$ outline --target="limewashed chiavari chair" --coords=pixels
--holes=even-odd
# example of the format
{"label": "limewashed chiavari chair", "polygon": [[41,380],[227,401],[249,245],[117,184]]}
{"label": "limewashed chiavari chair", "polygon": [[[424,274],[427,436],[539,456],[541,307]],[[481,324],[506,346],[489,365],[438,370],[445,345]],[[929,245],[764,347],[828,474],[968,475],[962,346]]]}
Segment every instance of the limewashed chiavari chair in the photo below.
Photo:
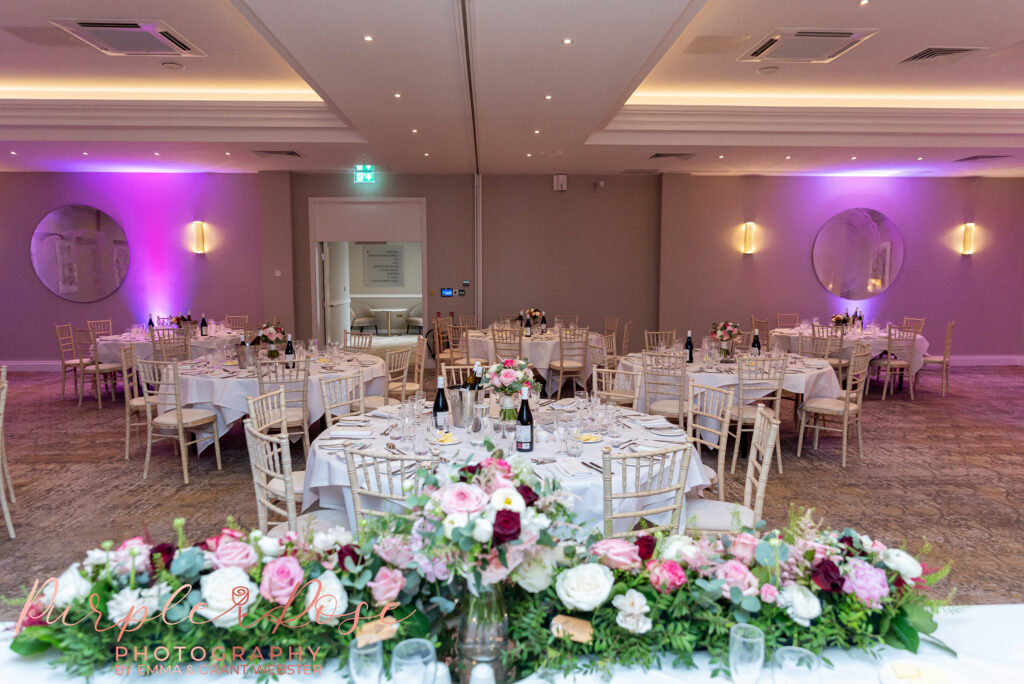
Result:
{"label": "limewashed chiavari chair", "polygon": [[[432,449],[430,461],[423,461],[413,455],[382,453],[351,448],[353,442],[345,441],[344,450],[352,496],[354,512],[357,527],[372,518],[391,514],[404,510],[404,503],[407,496],[420,494],[423,479],[415,476],[420,468],[435,470],[440,461],[440,450]],[[413,482],[412,491],[404,491],[405,482]],[[377,501],[379,507],[370,507],[370,501]]]}
{"label": "limewashed chiavari chair", "polygon": [[125,404],[125,456],[126,460],[130,459],[131,428],[135,428],[137,442],[142,443],[140,428],[146,427],[146,400],[138,384],[137,371],[137,360],[133,345],[126,345],[120,349],[121,367]]}
{"label": "limewashed chiavari chair", "polygon": [[[278,435],[287,437],[288,430],[287,419],[288,408],[285,389],[283,387],[257,397],[247,397],[248,413],[248,421],[251,427],[263,434],[277,433]],[[294,502],[302,502],[305,470],[294,470],[289,466],[293,488],[291,492],[281,477],[271,477],[266,482],[265,490],[274,499],[287,502],[289,495]]]}
{"label": "limewashed chiavari chair", "polygon": [[394,405],[405,401],[408,390],[409,361],[411,354],[411,347],[400,350],[387,350],[385,359],[386,377],[389,398],[381,397],[367,397],[367,406],[374,408],[385,404]]}
{"label": "limewashed chiavari chair", "polygon": [[364,401],[364,386],[361,372],[356,372],[321,380],[320,384],[324,406],[326,423],[328,429],[342,418],[363,414],[366,409]]}
{"label": "limewashed chiavari chair", "polygon": [[473,365],[467,365],[463,364],[455,365],[442,364],[441,369],[441,376],[444,377],[445,384],[445,388],[451,389],[460,387],[466,383],[473,369]]}
{"label": "limewashed chiavari chair", "polygon": [[579,318],[578,314],[556,314],[554,317],[555,323],[555,327],[561,329],[566,328],[566,329],[578,327],[578,322]]}
{"label": "limewashed chiavari chair", "polygon": [[369,353],[372,347],[373,332],[368,333],[348,331],[344,331],[344,349],[347,351]]}
{"label": "limewashed chiavari chair", "polygon": [[494,327],[492,330],[492,337],[495,357],[493,362],[497,363],[507,359],[523,359],[522,343],[524,331],[522,327],[514,326],[516,327]]}
{"label": "limewashed chiavari chair", "polygon": [[741,331],[738,337],[730,342],[729,345],[730,353],[749,352],[752,344],[754,335],[753,331]]}
{"label": "limewashed chiavari chair", "polygon": [[102,320],[87,320],[87,327],[98,336],[112,335],[112,319],[104,319]]}
{"label": "limewashed chiavari chair", "polygon": [[424,337],[418,336],[416,342],[415,350],[412,354],[412,379],[406,383],[406,394],[415,394],[415,392],[424,390],[424,369],[427,347],[427,342]]}
{"label": "limewashed chiavari chair", "polygon": [[587,358],[589,342],[589,328],[567,328],[559,327],[559,358],[550,362],[549,367],[551,375],[557,374],[558,389],[557,398],[561,398],[562,387],[567,379],[571,379],[574,383],[578,380],[580,384],[585,384]]}
{"label": "limewashed chiavari chair", "polygon": [[[861,426],[862,405],[864,394],[863,389],[866,382],[871,355],[870,345],[858,342],[850,363],[842,398],[814,398],[804,401],[800,408],[800,419],[797,456],[801,455],[805,432],[807,428],[815,430],[813,448],[817,449],[820,430],[840,432],[842,436],[842,453],[841,458],[842,468],[846,465],[847,445],[850,427],[856,426],[859,457],[863,460],[863,448]],[[842,426],[828,427],[828,420],[838,421]],[[808,424],[808,413],[813,421]]]}
{"label": "limewashed chiavari chair", "polygon": [[469,353],[469,327],[464,325],[451,325],[449,328],[451,335],[450,347],[468,363],[472,364],[478,362],[482,364],[489,363],[489,359],[481,358],[470,358]]}
{"label": "limewashed chiavari chair", "polygon": [[297,506],[296,488],[293,476],[289,440],[287,434],[281,432],[270,434],[257,429],[251,418],[245,418],[244,424],[257,505],[257,517],[260,530],[266,535],[268,528],[268,519],[271,512],[286,519],[289,531],[296,532]]}
{"label": "limewashed chiavari chair", "polygon": [[464,362],[467,358],[453,345],[451,326],[439,322],[448,320],[449,319],[439,319],[434,329],[435,341],[435,357],[439,363],[457,364]]}
{"label": "limewashed chiavari chair", "polygon": [[630,354],[630,337],[632,326],[632,321],[628,321],[623,328],[623,334],[622,343],[619,349],[621,353],[620,357]]}
{"label": "limewashed chiavari chair", "polygon": [[251,344],[259,337],[259,332],[261,329],[261,325],[254,325],[246,324],[242,327],[244,339]]}
{"label": "limewashed chiavari chair", "polygon": [[[83,380],[79,397],[79,407],[82,403],[87,379],[91,377],[98,408],[102,410],[102,395],[100,387],[100,380],[102,379],[105,387],[110,391],[112,401],[116,399],[116,377],[121,368],[119,363],[100,363],[95,355],[98,349],[96,332],[86,329],[81,331],[76,330],[76,340],[83,340],[87,338],[90,351],[93,361],[83,367]],[[80,348],[77,355],[83,357]]]}
{"label": "limewashed chiavari chair", "polygon": [[236,330],[243,330],[248,324],[248,315],[225,315],[225,323],[226,327]]}
{"label": "limewashed chiavari chair", "polygon": [[[11,539],[15,538],[15,533],[8,504],[6,492],[2,482],[0,482],[0,505],[8,532]],[[8,390],[8,383],[5,378],[0,384],[0,445],[2,445],[5,432],[4,421],[6,402]],[[4,475],[6,472],[6,455],[5,451],[0,451],[0,457],[4,458]],[[13,487],[11,491],[13,503]],[[8,486],[10,486],[10,480],[8,479]],[[7,475],[5,479],[9,478]]]}
{"label": "limewashed chiavari chair", "polygon": [[676,330],[662,331],[649,331],[645,330],[644,333],[645,342],[644,351],[657,351],[669,348],[674,345],[676,337]]}
{"label": "limewashed chiavari chair", "polygon": [[[648,534],[663,531],[673,534],[678,530],[685,503],[684,495],[691,458],[691,446],[685,442],[675,447],[635,453],[612,453],[611,447],[604,447],[602,451],[604,522],[604,537],[630,537],[639,533]],[[644,530],[635,530],[630,521],[636,519],[638,515],[651,516],[670,513],[669,523],[661,525],[648,525]],[[658,506],[649,503],[650,498],[670,499],[669,503]],[[636,501],[626,512],[615,512],[627,500]],[[615,532],[615,521],[625,520],[627,529]]]}
{"label": "limewashed chiavari chair", "polygon": [[66,377],[69,370],[73,375],[75,396],[79,396],[79,371],[85,366],[91,364],[91,350],[87,348],[82,350],[89,355],[83,359],[78,357],[71,323],[54,325],[61,358],[62,373],[61,400],[65,398],[66,382]]}
{"label": "limewashed chiavari chair", "polygon": [[[147,417],[147,445],[143,479],[147,479],[153,444],[154,440],[166,439],[174,441],[181,457],[184,483],[189,485],[188,466],[188,447],[210,439],[214,442],[217,470],[222,469],[216,413],[209,410],[183,407],[181,402],[179,373],[177,362],[152,361],[137,359],[138,378],[142,387]],[[195,435],[207,433],[211,436],[201,439]],[[171,407],[162,413],[161,407]],[[189,441],[188,434],[196,437]]]}
{"label": "limewashed chiavari chair", "polygon": [[[758,413],[761,406],[768,406],[772,411],[775,420],[779,420],[787,359],[775,359],[764,357],[742,358],[737,359],[738,385],[738,406],[735,418],[736,422],[736,431],[730,434],[735,440],[730,472],[735,473],[742,433],[754,431]],[[781,445],[777,440],[776,445],[777,457],[776,462],[780,475],[783,471],[781,457]]]}
{"label": "limewashed chiavari chair", "polygon": [[[941,372],[941,393],[942,397],[946,396],[949,389],[949,377],[951,354],[951,347],[955,325],[952,321],[947,324],[947,329],[943,353],[941,356],[933,355],[927,355],[923,357],[923,365],[921,370],[932,365],[939,365]],[[915,374],[914,381],[916,384],[921,372]]]}
{"label": "limewashed chiavari chair", "polygon": [[604,334],[606,335],[610,334],[617,335],[619,321],[619,317],[614,317],[606,316],[604,320]]}
{"label": "limewashed chiavari chair", "polygon": [[762,353],[767,353],[770,349],[770,331],[768,319],[759,319],[751,314],[751,330],[758,334],[760,342],[762,346]]}
{"label": "limewashed chiavari chair", "polygon": [[157,315],[156,320],[156,327],[165,328],[171,327],[175,325],[173,316],[169,316],[165,317]]}
{"label": "limewashed chiavari chair", "polygon": [[[6,440],[2,425],[0,425],[0,479],[5,480],[9,493],[9,498],[11,503],[16,503],[16,498],[13,486],[13,482],[9,471],[8,456],[6,449]],[[0,366],[0,385],[8,383],[7,374],[7,365]],[[0,404],[0,414],[3,414],[5,403]],[[0,490],[4,486],[2,481],[0,481]]]}
{"label": "limewashed chiavari chair", "polygon": [[724,501],[726,455],[734,396],[734,390],[700,385],[691,379],[688,384],[686,429],[689,441],[697,445],[704,445],[713,453],[717,452],[717,479],[718,497],[720,501]]}
{"label": "limewashed chiavari chair", "polygon": [[912,328],[917,335],[922,335],[926,319],[925,317],[918,318],[905,316],[903,320],[903,328]]}
{"label": "limewashed chiavari chair", "polygon": [[159,361],[168,362],[176,361],[181,362],[191,360],[191,337],[184,335],[180,329],[174,328],[157,328],[153,331],[153,340],[154,358]]}
{"label": "limewashed chiavari chair", "polygon": [[[308,428],[309,422],[308,399],[310,358],[288,361],[284,359],[257,360],[257,376],[260,394],[267,394],[278,389],[283,389],[286,406],[285,419],[288,435],[301,435],[303,441],[304,453],[308,453],[310,441]],[[294,368],[288,368],[290,364],[294,364]]]}
{"label": "limewashed chiavari chair", "polygon": [[659,415],[674,419],[682,426],[687,410],[685,403],[684,389],[686,382],[686,355],[667,352],[642,351],[643,381],[646,405],[645,412],[654,415]]}
{"label": "limewashed chiavari chair", "polygon": [[512,313],[514,314],[499,314],[499,322],[504,325],[519,324],[518,319],[518,314]]}
{"label": "limewashed chiavari chair", "polygon": [[849,360],[842,358],[846,330],[846,326],[818,325],[812,325],[812,339],[813,349],[810,355],[827,361],[837,373],[840,384],[844,382],[844,371],[850,364]]}
{"label": "limewashed chiavari chair", "polygon": [[799,324],[799,314],[787,314],[779,313],[777,316],[777,328],[785,328],[789,329],[797,327]]}
{"label": "limewashed chiavari chair", "polygon": [[754,423],[746,473],[744,480],[744,497],[742,505],[728,502],[695,498],[687,499],[685,513],[686,531],[692,533],[719,532],[726,533],[739,531],[741,527],[754,527],[762,518],[765,495],[770,466],[778,439],[779,420],[773,416],[771,410],[764,406],[758,406]]}
{"label": "limewashed chiavari chair", "polygon": [[619,370],[603,368],[593,368],[593,394],[601,398],[602,402],[625,406],[634,410],[638,408],[641,379],[641,372]]}
{"label": "limewashed chiavari chair", "polygon": [[476,330],[481,328],[481,316],[474,314],[461,314],[459,317],[459,324],[469,329]]}
{"label": "limewashed chiavari chair", "polygon": [[[913,328],[907,327],[890,326],[888,330],[887,352],[885,356],[876,357],[870,361],[870,367],[875,369],[875,380],[879,379],[883,371],[885,375],[883,382],[882,400],[884,401],[889,390],[895,391],[896,378],[902,375],[911,373],[911,365],[916,346],[917,331]],[[914,401],[914,385],[912,377],[909,386],[910,398]]]}

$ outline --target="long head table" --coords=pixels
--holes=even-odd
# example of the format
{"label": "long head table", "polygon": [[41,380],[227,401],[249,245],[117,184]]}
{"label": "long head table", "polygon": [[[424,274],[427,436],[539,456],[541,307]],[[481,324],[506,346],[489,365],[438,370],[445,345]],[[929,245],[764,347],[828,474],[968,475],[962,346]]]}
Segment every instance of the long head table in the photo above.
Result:
{"label": "long head table", "polygon": [[[862,333],[850,333],[844,337],[842,353],[844,358],[849,359],[851,355],[856,342],[868,342],[873,357],[887,350],[888,344],[888,336],[884,331],[878,332],[866,331]],[[798,352],[799,340],[800,335],[809,336],[811,331],[798,329],[775,329],[770,332],[770,348],[777,348],[794,353]],[[915,341],[915,349],[911,363],[911,372],[916,373],[923,364],[923,357],[927,352],[929,345],[928,339],[918,334]]]}

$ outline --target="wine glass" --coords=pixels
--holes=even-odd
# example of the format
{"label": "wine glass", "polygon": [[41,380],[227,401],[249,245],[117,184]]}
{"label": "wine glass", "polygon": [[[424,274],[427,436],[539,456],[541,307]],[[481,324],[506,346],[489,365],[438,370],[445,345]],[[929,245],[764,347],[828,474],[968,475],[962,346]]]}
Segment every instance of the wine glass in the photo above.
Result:
{"label": "wine glass", "polygon": [[437,658],[433,644],[425,639],[408,639],[399,643],[394,649],[391,660],[391,679],[396,682],[400,682],[412,684],[434,684],[437,667]]}
{"label": "wine glass", "polygon": [[772,678],[773,684],[815,684],[820,681],[821,658],[809,650],[797,647],[788,646],[777,649],[772,660]]}
{"label": "wine glass", "polygon": [[353,684],[378,684],[383,673],[383,657],[382,642],[378,641],[360,648],[358,639],[353,639],[349,648],[348,668]]}
{"label": "wine glass", "polygon": [[554,435],[559,447],[555,454],[566,453],[566,439],[568,432],[568,421],[567,417],[559,414],[555,415],[554,430]]}
{"label": "wine glass", "polygon": [[731,678],[734,684],[753,684],[757,681],[763,666],[765,647],[765,640],[763,631],[754,625],[744,624],[737,624],[732,626],[730,633],[729,662]]}
{"label": "wine glass", "polygon": [[575,408],[578,410],[585,408],[588,397],[588,393],[585,391],[576,391],[574,396],[576,401],[575,404]]}

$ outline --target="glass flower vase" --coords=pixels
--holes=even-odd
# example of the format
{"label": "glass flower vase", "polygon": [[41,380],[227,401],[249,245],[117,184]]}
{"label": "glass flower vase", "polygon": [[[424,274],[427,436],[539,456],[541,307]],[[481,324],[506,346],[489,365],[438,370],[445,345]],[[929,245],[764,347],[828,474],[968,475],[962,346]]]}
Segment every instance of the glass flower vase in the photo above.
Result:
{"label": "glass flower vase", "polygon": [[508,619],[500,585],[494,584],[480,588],[475,594],[467,589],[462,597],[459,627],[459,684],[469,684],[474,667],[481,665],[489,666],[493,670],[495,684],[501,684],[506,681],[506,671],[501,660],[501,654],[508,649]]}
{"label": "glass flower vase", "polygon": [[728,359],[730,355],[729,343],[724,341],[720,343],[720,355],[722,360]]}
{"label": "glass flower vase", "polygon": [[503,394],[501,399],[500,420],[505,421],[516,420],[517,416],[517,412],[515,405],[514,397],[510,394]]}

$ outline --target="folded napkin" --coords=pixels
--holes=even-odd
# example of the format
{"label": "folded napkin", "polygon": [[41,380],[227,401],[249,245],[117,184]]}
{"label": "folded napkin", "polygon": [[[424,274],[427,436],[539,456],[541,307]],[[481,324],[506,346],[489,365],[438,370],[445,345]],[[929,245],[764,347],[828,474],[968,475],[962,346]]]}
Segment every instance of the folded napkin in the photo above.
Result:
{"label": "folded napkin", "polygon": [[559,400],[549,405],[549,408],[557,410],[574,410],[576,407],[576,398],[568,398]]}
{"label": "folded napkin", "polygon": [[329,435],[331,437],[369,437],[373,435],[372,429],[363,429],[352,427],[336,426],[330,430]]}
{"label": "folded napkin", "polygon": [[579,477],[583,476],[596,475],[596,472],[588,468],[578,461],[570,459],[561,459],[556,462],[557,469],[561,470],[569,477]]}
{"label": "folded napkin", "polygon": [[668,421],[664,416],[647,416],[645,417],[636,417],[632,419],[645,428],[670,428],[675,426]]}
{"label": "folded napkin", "polygon": [[[659,450],[668,448],[672,448],[672,444],[651,442],[649,441],[639,440],[630,445],[630,450],[634,452],[645,452]],[[685,440],[678,443],[681,445],[685,444]]]}
{"label": "folded napkin", "polygon": [[554,439],[552,434],[546,430],[542,428],[537,427],[535,430],[535,440],[539,443],[546,443]]}
{"label": "folded napkin", "polygon": [[395,417],[400,414],[400,409],[397,407],[387,406],[385,407],[380,407],[369,414],[370,416],[388,418]]}

